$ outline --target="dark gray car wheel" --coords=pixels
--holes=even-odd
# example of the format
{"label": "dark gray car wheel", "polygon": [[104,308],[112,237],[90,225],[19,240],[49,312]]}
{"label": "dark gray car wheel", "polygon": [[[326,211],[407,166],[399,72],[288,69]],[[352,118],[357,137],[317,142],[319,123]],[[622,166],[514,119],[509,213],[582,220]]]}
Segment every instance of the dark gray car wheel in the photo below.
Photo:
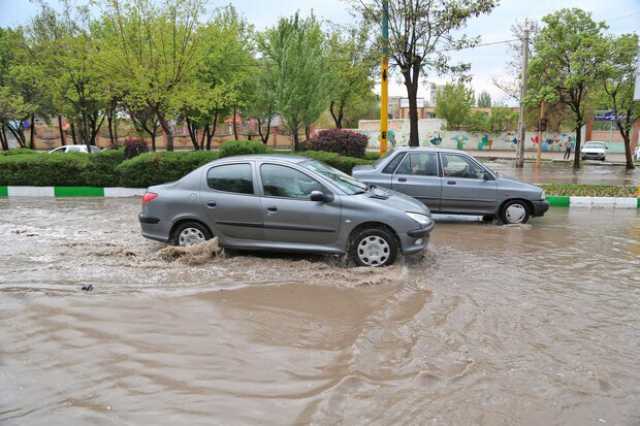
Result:
{"label": "dark gray car wheel", "polygon": [[353,237],[350,247],[350,256],[354,263],[358,266],[381,267],[390,265],[394,263],[398,253],[398,244],[396,238],[391,232],[384,228],[367,228],[360,231]]}
{"label": "dark gray car wheel", "polygon": [[213,237],[210,231],[203,225],[197,222],[193,222],[185,222],[181,224],[174,230],[172,244],[184,247],[201,243],[212,238]]}
{"label": "dark gray car wheel", "polygon": [[530,214],[529,208],[526,202],[519,200],[512,200],[505,203],[502,207],[500,213],[500,218],[504,224],[525,224],[529,220]]}

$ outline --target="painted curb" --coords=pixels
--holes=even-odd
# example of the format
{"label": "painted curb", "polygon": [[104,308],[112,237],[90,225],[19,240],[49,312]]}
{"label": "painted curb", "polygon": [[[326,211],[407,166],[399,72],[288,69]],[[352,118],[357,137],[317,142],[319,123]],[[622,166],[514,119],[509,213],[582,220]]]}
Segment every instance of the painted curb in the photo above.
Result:
{"label": "painted curb", "polygon": [[54,197],[58,198],[75,197],[93,197],[116,198],[143,196],[145,189],[139,188],[105,187],[71,186],[39,187],[26,186],[0,186],[0,198],[28,197],[33,198],[37,197],[42,198],[50,198]]}
{"label": "painted curb", "polygon": [[[137,197],[141,196],[147,191],[143,188],[108,187],[66,186],[44,187],[24,186],[0,186],[0,198],[27,197],[55,198],[78,197],[95,197],[114,198]],[[601,208],[614,208],[625,209],[640,208],[640,198],[632,197],[589,197],[567,196],[555,196],[551,195],[546,197],[550,205],[554,207]]]}

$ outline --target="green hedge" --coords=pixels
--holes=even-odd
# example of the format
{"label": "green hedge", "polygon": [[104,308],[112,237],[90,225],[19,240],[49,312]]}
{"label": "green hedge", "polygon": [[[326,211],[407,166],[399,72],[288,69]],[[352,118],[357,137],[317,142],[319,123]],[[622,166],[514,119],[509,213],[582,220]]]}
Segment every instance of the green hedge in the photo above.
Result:
{"label": "green hedge", "polygon": [[630,186],[602,185],[570,184],[543,184],[539,185],[544,189],[547,195],[570,196],[612,197],[633,197],[640,196],[640,187]]}
{"label": "green hedge", "polygon": [[266,154],[272,150],[259,141],[246,141],[227,141],[222,144],[219,150],[219,158],[237,155]]}
{"label": "green hedge", "polygon": [[35,154],[37,154],[41,153],[41,152],[34,150],[33,150],[26,148],[14,148],[16,149],[11,149],[7,151],[0,151],[0,155],[10,156],[13,155]]}
{"label": "green hedge", "polygon": [[120,179],[120,186],[129,187],[147,187],[153,185],[174,181],[179,179],[191,171],[219,157],[218,153],[214,151],[197,151],[195,152],[165,152],[145,153],[124,162],[115,168],[115,173]]}

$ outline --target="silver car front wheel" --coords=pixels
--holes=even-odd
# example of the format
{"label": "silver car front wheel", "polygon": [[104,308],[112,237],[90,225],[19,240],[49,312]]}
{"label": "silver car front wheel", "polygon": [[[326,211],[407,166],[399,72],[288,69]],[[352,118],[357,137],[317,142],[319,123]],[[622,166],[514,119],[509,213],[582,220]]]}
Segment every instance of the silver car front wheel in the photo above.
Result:
{"label": "silver car front wheel", "polygon": [[376,228],[363,229],[353,237],[351,245],[350,254],[353,261],[359,266],[377,267],[390,265],[394,262],[398,252],[398,244],[393,234],[388,230],[384,228]]}
{"label": "silver car front wheel", "polygon": [[514,200],[507,203],[503,206],[501,214],[503,222],[506,224],[523,224],[527,222],[529,218],[530,213],[527,205],[523,202],[518,200]]}

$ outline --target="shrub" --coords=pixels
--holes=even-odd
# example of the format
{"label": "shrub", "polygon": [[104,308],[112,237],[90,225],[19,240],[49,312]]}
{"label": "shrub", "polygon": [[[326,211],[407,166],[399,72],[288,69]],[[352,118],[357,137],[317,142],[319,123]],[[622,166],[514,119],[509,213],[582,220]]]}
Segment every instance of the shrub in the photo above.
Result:
{"label": "shrub", "polygon": [[124,158],[129,159],[133,158],[141,154],[148,152],[149,150],[147,145],[143,138],[137,137],[128,137],[124,143]]}
{"label": "shrub", "polygon": [[371,164],[372,161],[361,158],[350,157],[346,156],[341,156],[335,153],[318,151],[305,151],[300,153],[303,156],[323,162],[348,174],[350,174],[354,166],[361,165]]}
{"label": "shrub", "polygon": [[0,185],[31,185],[35,186],[74,185],[86,185],[84,170],[89,166],[89,156],[81,153],[72,153],[63,155],[50,155],[46,154],[38,155],[28,154],[18,155],[0,156]]}
{"label": "shrub", "polygon": [[379,152],[377,151],[367,151],[365,154],[364,158],[373,162],[377,161],[381,157]]}
{"label": "shrub", "polygon": [[175,181],[179,179],[188,173],[205,164],[218,158],[218,153],[210,151],[196,151],[194,152],[159,152],[142,154],[132,159],[124,161],[116,169],[121,186],[130,187],[146,187],[158,184]]}
{"label": "shrub", "polygon": [[584,196],[607,197],[632,197],[636,196],[636,191],[640,191],[640,187],[628,186],[604,185],[569,184],[557,183],[552,183],[550,184],[542,184],[540,185],[545,191],[547,195],[570,196]]}
{"label": "shrub", "polygon": [[84,181],[83,185],[90,186],[107,187],[120,186],[119,177],[116,172],[116,167],[125,160],[125,151],[121,149],[105,150],[95,154],[89,155],[89,163],[83,172]]}
{"label": "shrub", "polygon": [[39,151],[33,150],[26,148],[14,148],[16,149],[11,149],[8,151],[0,151],[0,155],[4,155],[8,156],[15,155],[36,154],[37,154],[41,153]]}
{"label": "shrub", "polygon": [[219,150],[219,156],[220,158],[237,155],[263,154],[268,152],[271,150],[260,141],[250,141],[230,141],[224,142],[221,146]]}
{"label": "shrub", "polygon": [[317,136],[306,141],[303,145],[304,148],[310,150],[332,152],[342,155],[361,158],[365,156],[365,152],[368,141],[368,136],[348,130],[338,129],[329,129],[320,131]]}

